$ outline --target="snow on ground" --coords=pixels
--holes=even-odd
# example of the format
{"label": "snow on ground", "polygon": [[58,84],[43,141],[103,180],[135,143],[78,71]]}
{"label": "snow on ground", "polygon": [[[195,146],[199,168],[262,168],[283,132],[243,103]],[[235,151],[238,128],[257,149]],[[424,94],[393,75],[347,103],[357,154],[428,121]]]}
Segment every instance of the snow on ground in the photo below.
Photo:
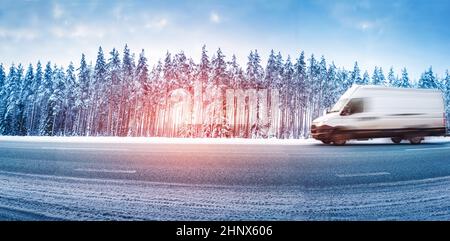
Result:
{"label": "snow on ground", "polygon": [[450,194],[447,189],[450,184],[450,177],[380,184],[345,186],[321,189],[308,189],[295,186],[226,186],[179,184],[169,184],[149,182],[102,179],[91,179],[5,172],[0,171],[0,218],[28,220],[57,220],[61,219],[74,220],[275,220],[403,220],[450,220]]}
{"label": "snow on ground", "polygon": [[[274,138],[268,139],[255,139],[233,138],[178,138],[156,137],[89,137],[73,136],[69,137],[57,136],[0,136],[0,141],[34,142],[52,142],[75,143],[140,143],[163,144],[242,144],[249,145],[247,144],[268,145],[303,145],[320,144],[321,142],[311,138],[305,139],[278,139]],[[380,139],[375,139],[363,141],[352,140],[347,143],[353,144],[375,144],[392,143],[389,138],[378,138]],[[427,143],[446,142],[450,142],[450,137],[427,137],[424,142]]]}

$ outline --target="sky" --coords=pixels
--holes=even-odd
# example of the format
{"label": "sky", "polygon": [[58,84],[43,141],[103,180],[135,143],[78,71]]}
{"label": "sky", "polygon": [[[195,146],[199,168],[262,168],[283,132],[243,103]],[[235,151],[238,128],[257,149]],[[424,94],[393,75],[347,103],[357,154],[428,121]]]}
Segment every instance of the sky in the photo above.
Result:
{"label": "sky", "polygon": [[7,66],[13,63],[35,63],[39,60],[65,66],[72,60],[77,66],[82,52],[94,63],[99,45],[108,53],[114,46],[121,52],[126,43],[137,55],[143,48],[152,65],[168,51],[172,53],[183,51],[198,63],[202,46],[206,44],[210,56],[220,47],[229,60],[234,53],[244,67],[250,50],[257,49],[265,66],[270,50],[280,51],[285,59],[289,54],[295,60],[303,50],[308,57],[312,54],[318,57],[324,55],[329,64],[332,60],[338,66],[351,70],[356,60],[362,69],[372,74],[374,66],[381,66],[386,76],[391,65],[399,76],[401,68],[406,67],[412,79],[417,79],[430,65],[440,78],[450,66],[450,1],[446,0],[259,0],[77,0],[68,1],[48,0],[0,0],[0,62]]}

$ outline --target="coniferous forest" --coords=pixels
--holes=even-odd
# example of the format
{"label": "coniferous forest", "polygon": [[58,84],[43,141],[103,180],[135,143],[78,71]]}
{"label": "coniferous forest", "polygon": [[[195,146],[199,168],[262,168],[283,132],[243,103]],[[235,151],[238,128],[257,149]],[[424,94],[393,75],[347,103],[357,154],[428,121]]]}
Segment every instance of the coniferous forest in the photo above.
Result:
{"label": "coniferous forest", "polygon": [[392,66],[386,73],[380,66],[369,72],[361,70],[356,61],[353,68],[347,71],[322,57],[306,56],[303,51],[296,56],[284,56],[271,50],[267,63],[261,63],[260,53],[256,50],[251,51],[245,66],[239,66],[235,56],[225,56],[220,49],[211,54],[203,47],[200,59],[194,60],[182,52],[174,54],[167,52],[166,57],[150,67],[143,49],[137,56],[126,45],[121,53],[116,48],[106,53],[100,46],[95,63],[86,59],[84,53],[77,64],[71,63],[67,66],[60,66],[55,63],[43,62],[28,65],[12,64],[6,69],[5,64],[0,64],[0,135],[39,136],[133,136],[206,137],[277,138],[308,138],[310,122],[322,114],[325,109],[333,105],[340,96],[354,84],[366,84],[401,87],[430,88],[440,89],[445,95],[447,107],[450,100],[450,78],[448,69],[441,79],[430,68],[425,70],[418,80],[411,80],[405,67],[397,75]]}

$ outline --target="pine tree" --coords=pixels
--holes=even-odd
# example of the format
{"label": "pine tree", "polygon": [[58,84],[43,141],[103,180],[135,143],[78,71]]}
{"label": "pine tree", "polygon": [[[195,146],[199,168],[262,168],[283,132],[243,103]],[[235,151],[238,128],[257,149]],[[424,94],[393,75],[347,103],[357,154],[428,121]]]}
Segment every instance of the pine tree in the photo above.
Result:
{"label": "pine tree", "polygon": [[379,71],[377,66],[375,66],[372,77],[372,84],[375,85],[381,85],[382,83],[381,77],[379,75]]}
{"label": "pine tree", "polygon": [[[256,49],[251,52],[248,58],[247,68],[246,73],[247,82],[250,86],[255,87],[257,91],[262,87],[262,81],[264,72],[261,64],[261,60],[259,55]],[[257,94],[256,109],[250,109],[249,112],[256,113],[256,120],[253,121],[255,122],[247,123],[249,125],[246,127],[245,134],[246,137],[254,136],[255,137],[257,136],[258,128],[257,124],[259,117],[259,98]]]}
{"label": "pine tree", "polygon": [[57,68],[56,66],[54,70],[53,81],[53,90],[50,96],[48,106],[53,109],[47,113],[52,115],[48,117],[52,121],[50,135],[59,135],[63,134],[65,121],[66,116],[64,110],[64,102],[66,83],[66,79],[63,67]]}
{"label": "pine tree", "polygon": [[5,80],[6,76],[5,71],[3,65],[3,64],[0,63],[0,91],[2,90],[5,84]]}
{"label": "pine tree", "polygon": [[386,85],[386,81],[385,77],[383,73],[382,67],[379,67],[378,70],[378,74],[379,80],[381,85]]}
{"label": "pine tree", "polygon": [[40,61],[38,61],[36,68],[36,72],[33,79],[32,86],[33,93],[32,100],[32,109],[31,114],[29,131],[29,135],[40,135],[39,128],[42,113],[41,106],[42,108],[41,102],[43,97],[40,92],[43,79],[43,75],[42,66]]}
{"label": "pine tree", "polygon": [[0,135],[5,135],[6,133],[6,121],[4,117],[5,117],[7,106],[7,96],[8,92],[7,87],[8,82],[7,84],[6,74],[4,69],[3,64],[0,64]]}
{"label": "pine tree", "polygon": [[149,102],[145,100],[150,97],[151,86],[149,84],[149,75],[148,70],[147,59],[145,56],[144,50],[142,50],[139,56],[138,63],[136,68],[135,77],[135,89],[137,90],[135,93],[136,97],[135,100],[135,104],[133,116],[132,120],[134,124],[131,126],[133,135],[143,136],[144,130],[144,122],[147,114],[149,114],[145,112],[146,103]]}
{"label": "pine tree", "polygon": [[330,108],[337,100],[340,97],[338,92],[339,90],[339,84],[337,80],[337,70],[335,65],[334,62],[328,67],[327,78],[327,91],[324,96],[324,107],[326,108]]}
{"label": "pine tree", "polygon": [[23,114],[23,109],[20,102],[21,96],[21,89],[23,74],[23,68],[20,63],[17,68],[13,64],[10,69],[7,79],[6,94],[6,112],[4,117],[5,121],[4,126],[4,130],[6,135],[17,135],[22,134],[21,128],[23,127],[21,117]]}
{"label": "pine tree", "polygon": [[65,85],[66,87],[64,93],[64,100],[65,118],[63,135],[74,135],[74,127],[77,115],[77,109],[75,104],[77,93],[73,90],[78,90],[75,73],[75,67],[71,61],[66,71]]}
{"label": "pine tree", "polygon": [[114,48],[110,53],[110,58],[108,64],[108,69],[109,73],[107,83],[108,88],[107,93],[109,105],[108,106],[108,119],[107,130],[108,134],[114,136],[118,135],[119,129],[118,130],[119,124],[119,107],[120,103],[121,83],[121,62],[118,51]]}
{"label": "pine tree", "polygon": [[312,120],[318,116],[320,111],[318,106],[320,102],[319,101],[321,97],[320,90],[321,86],[320,73],[320,67],[315,58],[314,55],[311,55],[309,62],[307,77],[308,75],[308,82],[309,94],[307,107],[306,124],[307,131],[309,134],[309,128]]}
{"label": "pine tree", "polygon": [[294,106],[296,106],[296,118],[295,123],[294,138],[304,137],[305,133],[303,132],[304,128],[304,119],[306,107],[306,104],[308,93],[306,93],[307,89],[306,83],[307,79],[306,70],[306,66],[304,52],[302,51],[299,57],[298,57],[294,66],[294,75],[293,79],[294,89]]}
{"label": "pine tree", "polygon": [[363,77],[361,83],[362,85],[366,85],[370,83],[370,79],[369,75],[367,71],[365,71],[363,75]]}
{"label": "pine tree", "polygon": [[402,76],[398,87],[407,88],[411,87],[410,81],[408,75],[406,68],[403,68],[402,71]]}
{"label": "pine tree", "polygon": [[95,64],[91,87],[92,88],[90,113],[91,118],[90,122],[91,130],[92,134],[100,134],[104,135],[106,131],[107,119],[107,115],[106,111],[107,107],[107,94],[106,96],[108,85],[107,87],[108,70],[102,47],[99,48],[97,55],[96,64]]}
{"label": "pine tree", "polygon": [[391,67],[388,73],[387,84],[389,86],[398,87],[400,86],[400,82],[398,78],[395,77],[395,73],[394,72],[393,67]]}
{"label": "pine tree", "polygon": [[294,67],[291,61],[291,57],[288,56],[284,65],[282,73],[283,84],[281,88],[281,91],[284,103],[282,103],[284,112],[284,123],[282,134],[282,138],[293,138],[294,118],[292,114],[294,110],[293,102],[294,102],[293,98],[294,92],[293,93],[294,79]]}
{"label": "pine tree", "polygon": [[360,70],[358,64],[358,62],[355,62],[354,68],[352,72],[351,73],[351,79],[353,83],[358,84],[362,84],[362,80],[360,74]]}
{"label": "pine tree", "polygon": [[256,49],[253,52],[252,50],[248,58],[246,73],[247,81],[249,84],[249,86],[256,87],[260,87],[261,81],[263,77],[263,73],[264,73],[260,63],[261,61],[260,57]]}
{"label": "pine tree", "polygon": [[219,48],[216,53],[214,60],[213,59],[211,63],[212,67],[212,83],[215,85],[228,85],[228,77],[226,72],[227,66],[225,61],[225,57],[222,52],[220,48]]}
{"label": "pine tree", "polygon": [[78,69],[78,79],[77,88],[76,92],[77,92],[75,104],[78,111],[75,126],[76,126],[75,130],[78,135],[86,135],[87,127],[88,108],[89,104],[90,97],[89,99],[90,93],[89,94],[90,87],[90,76],[91,78],[90,70],[85,58],[85,54],[82,54],[80,65]]}
{"label": "pine tree", "polygon": [[32,87],[34,76],[33,66],[30,64],[25,75],[25,76],[21,82],[20,89],[20,98],[18,104],[18,134],[23,136],[29,134],[30,121],[31,117],[32,109],[32,100],[33,102],[32,96],[34,95]]}
{"label": "pine tree", "polygon": [[237,89],[243,88],[244,82],[244,76],[242,68],[241,68],[237,62],[237,59],[235,55],[233,55],[232,58],[231,62],[228,63],[229,67],[230,66],[228,70],[228,75],[230,79],[230,82],[229,87],[236,90]]}
{"label": "pine tree", "polygon": [[128,135],[128,128],[129,124],[130,116],[133,111],[129,108],[132,108],[132,103],[131,105],[132,98],[131,94],[133,85],[134,73],[135,69],[134,56],[130,51],[130,50],[126,44],[123,52],[122,71],[121,69],[122,78],[119,111],[119,131],[118,136],[124,136]]}
{"label": "pine tree", "polygon": [[272,49],[268,58],[265,71],[265,79],[264,81],[269,87],[274,88],[276,87],[278,80],[278,73],[276,61],[276,57],[273,49]]}
{"label": "pine tree", "polygon": [[[321,60],[319,64],[319,96],[317,110],[318,111],[317,115],[319,116],[325,107],[323,103],[324,101],[325,95],[327,95],[329,91],[328,87],[327,78],[328,73],[327,70],[327,66],[326,61],[324,56],[321,56]],[[358,75],[359,77],[359,73],[358,71]]]}
{"label": "pine tree", "polygon": [[450,124],[450,77],[449,70],[446,70],[445,78],[443,80],[443,88],[445,104],[446,120],[447,121],[446,126],[448,127]]}
{"label": "pine tree", "polygon": [[434,89],[438,89],[439,87],[439,85],[436,77],[433,72],[432,67],[429,68],[429,69],[422,74],[420,80],[419,78],[418,86],[419,88]]}
{"label": "pine tree", "polygon": [[39,90],[41,99],[42,113],[39,127],[39,131],[40,135],[48,136],[52,134],[53,126],[53,102],[48,100],[50,96],[53,92],[53,70],[50,62],[48,62],[44,71],[44,78]]}

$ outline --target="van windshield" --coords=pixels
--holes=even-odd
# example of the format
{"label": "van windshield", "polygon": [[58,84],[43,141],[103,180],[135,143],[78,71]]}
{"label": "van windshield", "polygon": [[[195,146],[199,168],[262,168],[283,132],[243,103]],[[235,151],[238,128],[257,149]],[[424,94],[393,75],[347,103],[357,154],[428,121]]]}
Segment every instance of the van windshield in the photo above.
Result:
{"label": "van windshield", "polygon": [[345,106],[348,101],[348,99],[346,98],[342,99],[339,99],[337,102],[329,112],[330,113],[337,112],[341,111],[344,106]]}

